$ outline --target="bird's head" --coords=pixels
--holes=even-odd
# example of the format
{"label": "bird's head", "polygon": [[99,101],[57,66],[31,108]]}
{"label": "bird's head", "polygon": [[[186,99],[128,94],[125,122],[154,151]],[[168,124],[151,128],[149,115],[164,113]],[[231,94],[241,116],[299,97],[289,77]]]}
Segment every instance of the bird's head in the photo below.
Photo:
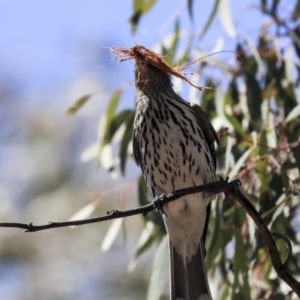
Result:
{"label": "bird's head", "polygon": [[135,83],[137,88],[141,90],[154,87],[157,88],[163,88],[167,89],[167,88],[171,87],[171,83],[170,76],[165,72],[148,63],[146,60],[142,60],[136,59],[135,76]]}

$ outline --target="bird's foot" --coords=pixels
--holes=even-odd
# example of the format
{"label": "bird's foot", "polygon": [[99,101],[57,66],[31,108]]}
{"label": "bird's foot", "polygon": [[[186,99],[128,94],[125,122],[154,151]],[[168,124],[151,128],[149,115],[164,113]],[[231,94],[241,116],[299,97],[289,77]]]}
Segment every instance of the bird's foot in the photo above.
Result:
{"label": "bird's foot", "polygon": [[221,177],[219,178],[221,179],[219,180],[224,181],[229,184],[234,192],[239,190],[242,185],[241,181],[238,179],[232,180],[234,181],[229,182],[229,177],[226,177],[225,179]]}
{"label": "bird's foot", "polygon": [[163,209],[162,201],[165,199],[166,199],[167,195],[165,194],[161,194],[163,195],[157,196],[153,199],[153,206],[156,211],[162,214],[166,214],[165,213]]}

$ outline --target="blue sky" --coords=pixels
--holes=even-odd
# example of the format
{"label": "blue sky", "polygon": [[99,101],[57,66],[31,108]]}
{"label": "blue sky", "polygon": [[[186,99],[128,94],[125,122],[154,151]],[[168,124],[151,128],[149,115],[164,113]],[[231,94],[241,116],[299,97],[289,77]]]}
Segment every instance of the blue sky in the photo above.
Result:
{"label": "blue sky", "polygon": [[[64,84],[66,79],[71,79],[86,70],[94,68],[91,64],[95,63],[95,56],[102,64],[112,64],[109,60],[109,51],[104,47],[117,46],[123,46],[130,47],[136,43],[152,47],[168,33],[172,32],[175,18],[180,16],[181,26],[188,32],[195,29],[201,29],[209,17],[214,1],[194,1],[194,11],[195,15],[194,24],[190,22],[186,7],[186,0],[158,1],[154,8],[142,20],[136,34],[132,35],[128,21],[133,11],[133,1],[101,1],[97,0],[76,1],[66,0],[62,1],[54,0],[45,0],[41,1],[31,0],[22,1],[16,0],[2,1],[0,3],[0,67],[0,75],[13,74],[26,88],[38,89],[38,85],[44,85],[50,88],[57,83]],[[241,40],[251,37],[257,29],[262,17],[259,11],[260,1],[251,1],[227,0],[230,5],[233,22],[237,30],[237,35]],[[209,51],[221,35],[227,38],[222,50],[234,50],[235,45],[230,37],[225,34],[218,17],[201,43]],[[288,4],[293,5],[294,1],[283,1],[280,10],[283,14]],[[98,54],[100,47],[103,47],[103,52]],[[88,55],[94,55],[90,60]]]}
{"label": "blue sky", "polygon": [[[185,6],[186,1],[173,0],[171,8],[168,1],[159,1],[153,10],[143,18],[136,34],[132,36],[128,20],[132,13],[132,1],[97,1],[93,0],[81,1],[63,0],[65,1],[51,0],[36,1],[30,0],[24,1],[12,0],[0,2],[1,19],[0,24],[0,63],[3,74],[12,74],[26,87],[36,89],[41,85],[51,86],[59,83],[63,84],[66,79],[70,79],[86,69],[91,68],[92,61],[84,54],[99,51],[100,46],[109,47],[113,45],[130,47],[135,43],[141,43],[147,46],[152,46],[173,29],[173,20],[180,14],[182,23],[187,28],[192,28]],[[196,27],[201,28],[206,21],[212,8],[213,0],[211,4],[207,2],[203,5],[195,5],[196,17],[195,21]],[[209,36],[215,39],[223,32],[221,27],[216,25]],[[109,51],[104,48],[103,54],[98,58],[109,64]],[[213,41],[204,39],[204,43],[213,45]],[[242,9],[240,7],[234,6],[234,11]],[[94,53],[95,56],[100,54]]]}

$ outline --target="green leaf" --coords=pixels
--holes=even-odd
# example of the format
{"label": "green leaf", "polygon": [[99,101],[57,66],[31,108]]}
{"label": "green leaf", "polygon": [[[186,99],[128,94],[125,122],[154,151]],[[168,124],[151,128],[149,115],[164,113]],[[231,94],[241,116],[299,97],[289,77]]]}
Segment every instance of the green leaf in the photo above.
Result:
{"label": "green leaf", "polygon": [[295,71],[294,56],[294,51],[293,47],[288,47],[285,51],[284,63],[285,75],[285,79],[290,83],[294,84],[296,81],[295,74],[294,69]]}
{"label": "green leaf", "polygon": [[300,11],[300,0],[298,0],[296,3],[294,10],[294,13],[298,13],[299,15]]}
{"label": "green leaf", "polygon": [[158,238],[159,236],[161,239],[161,232],[160,234],[159,230],[155,230],[155,226],[151,221],[148,221],[148,222],[153,224],[153,229],[149,234],[148,232],[148,237],[139,245],[136,251],[135,256],[138,257],[140,256],[148,250]]}
{"label": "green leaf", "polygon": [[170,50],[170,52],[172,56],[172,60],[173,60],[178,46],[180,31],[180,23],[178,18],[175,23],[174,36]]}
{"label": "green leaf", "polygon": [[231,299],[234,300],[246,300],[251,299],[246,297],[241,293],[239,292],[237,293],[235,293],[232,297]]}
{"label": "green leaf", "polygon": [[225,285],[225,287],[221,297],[220,300],[226,300],[230,299],[229,290],[228,285]]}
{"label": "green leaf", "polygon": [[261,0],[261,6],[263,11],[266,10],[267,0]]}
{"label": "green leaf", "polygon": [[285,120],[285,123],[287,123],[296,118],[300,115],[300,104],[299,104],[295,106],[290,112],[287,116]]}
{"label": "green leaf", "polygon": [[128,155],[127,152],[128,146],[132,138],[133,123],[134,119],[135,113],[134,111],[131,111],[131,115],[129,116],[128,117],[125,131],[122,139],[119,153],[120,160],[120,164],[122,175],[126,174],[125,173],[125,166],[127,159]]}
{"label": "green leaf", "polygon": [[275,204],[275,206],[271,208],[268,212],[266,212],[262,215],[261,216],[265,218],[268,214],[272,213],[272,217],[270,223],[269,221],[268,227],[271,228],[273,224],[281,213],[282,213],[285,206],[284,204],[286,203],[287,199],[288,199],[286,194],[284,192],[278,199]]}
{"label": "green leaf", "polygon": [[263,100],[262,97],[262,93],[258,83],[255,77],[252,73],[248,72],[245,72],[245,79],[247,87],[246,96],[247,94],[247,102],[251,119],[251,126],[250,130],[252,130],[252,127],[259,129],[261,128],[261,119],[262,121],[261,112],[261,105]]}
{"label": "green leaf", "polygon": [[236,32],[232,19],[231,15],[230,10],[229,0],[221,0],[219,1],[218,10],[221,22],[225,31],[231,38],[235,38],[236,36]]}
{"label": "green leaf", "polygon": [[135,33],[137,29],[138,24],[142,15],[146,14],[153,6],[155,4],[156,0],[134,0],[134,10],[133,14],[130,18],[132,32]]}
{"label": "green leaf", "polygon": [[263,155],[267,154],[268,152],[268,148],[263,145],[267,145],[267,132],[266,130],[262,130],[262,131],[259,137],[259,143],[264,146],[261,146],[257,147],[257,152],[258,152],[257,154],[262,156]]}
{"label": "green leaf", "polygon": [[245,135],[245,131],[238,119],[234,116],[232,115],[228,115],[230,114],[225,113],[225,115],[227,119],[232,125],[234,129],[234,131],[238,133],[239,135],[243,136]]}
{"label": "green leaf", "polygon": [[114,219],[110,225],[108,230],[107,231],[105,236],[101,245],[101,250],[105,252],[106,251],[109,249],[115,240],[122,227],[124,220],[124,219],[119,218],[121,219]]}
{"label": "green leaf", "polygon": [[246,150],[242,156],[241,155],[237,162],[236,161],[234,166],[228,175],[229,178],[231,179],[235,178],[236,175],[244,164],[248,158],[252,151],[252,148],[249,148],[247,151]]}
{"label": "green leaf", "polygon": [[269,168],[269,163],[265,160],[258,160],[255,165],[255,167],[256,173],[260,181],[261,186],[260,188],[260,192],[266,192],[270,189],[269,182],[270,181],[269,172],[270,172],[268,166]]}
{"label": "green leaf", "polygon": [[109,121],[112,118],[115,112],[119,102],[120,98],[122,94],[122,90],[117,90],[112,96],[108,107],[106,113],[106,115]]}
{"label": "green leaf", "polygon": [[88,94],[81,97],[77,100],[76,101],[73,105],[68,108],[67,113],[69,115],[73,115],[79,111],[84,105],[94,94]]}
{"label": "green leaf", "polygon": [[[293,130],[293,128],[289,129],[291,130],[287,129],[286,128],[285,133],[288,138],[288,142],[291,143],[292,143],[299,139],[299,136],[300,132],[299,128]],[[291,149],[297,164],[297,165],[299,169],[300,163],[300,154],[299,147],[294,147]]]}
{"label": "green leaf", "polygon": [[150,282],[147,295],[147,299],[150,300],[159,300],[161,296],[163,293],[167,277],[168,279],[169,268],[168,263],[169,265],[168,250],[168,236],[165,236],[161,241],[158,247],[154,258],[153,269],[151,275]]}
{"label": "green leaf", "polygon": [[73,214],[69,220],[70,221],[78,220],[82,220],[88,218],[94,212],[97,207],[97,203],[95,202],[93,202],[86,205],[83,207],[78,211],[74,214]]}
{"label": "green leaf", "polygon": [[284,100],[284,104],[285,114],[288,115],[295,107],[298,103],[297,98],[294,87],[292,84],[289,84],[288,87],[284,88],[281,95],[282,96]]}
{"label": "green leaf", "polygon": [[221,250],[223,248],[225,236],[222,234],[221,221],[220,203],[220,199],[219,199],[214,203],[212,204],[212,208],[216,214],[215,219],[214,217],[214,222],[212,222],[213,226],[213,231],[211,235],[210,243],[208,248],[206,260],[206,264],[208,269],[212,268],[218,254]]}
{"label": "green leaf", "polygon": [[187,59],[189,59],[192,46],[192,44],[190,41],[189,43],[186,48],[186,49],[178,60],[178,64],[179,66],[183,64],[189,60]]}
{"label": "green leaf", "polygon": [[[235,214],[235,226],[236,226],[234,230],[235,234],[235,247],[234,264],[235,272],[234,285],[234,289],[238,289],[243,295],[247,299],[251,299],[248,275],[248,267],[247,262],[248,260],[246,254],[246,249],[241,232],[241,228],[243,221],[245,217],[245,212],[236,209]],[[243,299],[242,297],[238,299]]]}
{"label": "green leaf", "polygon": [[139,178],[138,183],[138,197],[140,206],[143,206],[149,204],[148,191],[143,175],[142,174]]}
{"label": "green leaf", "polygon": [[278,0],[273,0],[271,11],[272,15],[276,16],[277,12],[277,8],[280,1]]}
{"label": "green leaf", "polygon": [[193,3],[193,0],[187,0],[188,2],[188,10],[190,18],[193,19],[193,11],[192,7]]}
{"label": "green leaf", "polygon": [[[288,33],[293,40],[294,42],[294,46],[299,49],[300,47],[300,39],[299,32],[295,30],[296,31],[289,31]],[[298,49],[297,53],[299,51]]]}
{"label": "green leaf", "polygon": [[246,40],[248,47],[252,54],[257,64],[259,72],[262,74],[266,73],[265,72],[265,69],[264,64],[259,54],[258,50],[251,40],[248,38],[246,38]]}
{"label": "green leaf", "polygon": [[122,92],[121,90],[117,90],[112,96],[109,104],[106,111],[105,115],[105,119],[104,132],[108,132],[107,131],[114,116],[118,105],[122,94]]}
{"label": "green leaf", "polygon": [[216,11],[217,12],[220,0],[216,0],[214,4],[214,6],[206,23],[199,37],[200,40],[203,36],[204,36],[206,32],[209,28],[212,22],[216,15]]}
{"label": "green leaf", "polygon": [[175,24],[174,32],[171,36],[167,36],[161,43],[161,52],[164,57],[164,61],[168,64],[172,66],[173,65],[177,65],[179,61],[174,62],[174,60],[176,52],[178,46],[179,38],[181,34],[180,30],[180,26],[179,19],[176,19]]}
{"label": "green leaf", "polygon": [[134,255],[128,267],[128,270],[131,271],[134,269],[137,263],[138,258],[144,253],[153,245],[155,241],[160,241],[162,237],[162,233],[156,225],[151,221],[147,221],[140,236]]}
{"label": "green leaf", "polygon": [[121,125],[125,123],[126,124],[131,117],[133,112],[132,110],[123,110],[123,111],[113,117],[107,125],[106,128],[106,132],[105,130],[104,135],[102,143],[102,147],[110,143],[113,137],[117,131],[121,126]]}

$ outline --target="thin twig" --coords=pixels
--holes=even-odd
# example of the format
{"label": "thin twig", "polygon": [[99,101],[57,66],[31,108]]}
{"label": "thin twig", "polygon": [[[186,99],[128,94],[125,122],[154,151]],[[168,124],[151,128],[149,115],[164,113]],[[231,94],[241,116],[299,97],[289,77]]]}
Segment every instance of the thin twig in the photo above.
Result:
{"label": "thin twig", "polygon": [[[21,228],[26,230],[26,232],[33,232],[60,227],[75,226],[101,222],[114,219],[127,217],[140,214],[145,214],[157,208],[157,203],[159,200],[159,206],[162,207],[166,204],[179,198],[189,194],[193,194],[203,192],[216,194],[222,192],[234,199],[241,205],[252,218],[261,234],[267,246],[272,264],[279,277],[288,284],[291,288],[298,296],[300,299],[300,283],[287,271],[287,264],[292,253],[291,244],[287,238],[281,234],[275,233],[271,233],[263,221],[256,209],[240,190],[240,181],[238,180],[229,183],[227,180],[221,180],[203,185],[177,190],[168,195],[163,195],[157,198],[153,203],[133,209],[122,211],[114,210],[108,211],[106,216],[91,219],[63,222],[51,222],[45,225],[38,225],[19,223],[0,223],[0,227],[4,227]],[[285,241],[289,249],[288,256],[285,262],[283,264],[276,245],[273,236],[281,239]]]}

